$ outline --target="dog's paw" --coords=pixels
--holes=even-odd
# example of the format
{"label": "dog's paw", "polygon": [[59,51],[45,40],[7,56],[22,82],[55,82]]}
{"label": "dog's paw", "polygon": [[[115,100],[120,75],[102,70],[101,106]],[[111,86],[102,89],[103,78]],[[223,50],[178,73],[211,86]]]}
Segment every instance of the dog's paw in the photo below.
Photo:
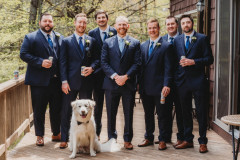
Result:
{"label": "dog's paw", "polygon": [[93,152],[90,152],[90,156],[96,157],[94,156],[96,156],[96,152],[95,151],[91,151]]}
{"label": "dog's paw", "polygon": [[68,157],[71,159],[72,159],[76,158],[76,154],[72,154]]}

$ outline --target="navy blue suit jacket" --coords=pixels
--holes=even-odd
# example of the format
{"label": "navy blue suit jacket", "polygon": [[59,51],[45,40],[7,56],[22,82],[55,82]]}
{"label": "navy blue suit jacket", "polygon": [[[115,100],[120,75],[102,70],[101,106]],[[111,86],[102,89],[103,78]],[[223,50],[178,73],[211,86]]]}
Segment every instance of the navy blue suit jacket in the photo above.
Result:
{"label": "navy blue suit jacket", "polygon": [[119,87],[114,80],[111,79],[111,77],[115,72],[119,75],[123,75],[127,74],[130,79],[127,80],[125,85],[131,90],[135,90],[136,84],[136,74],[141,64],[140,51],[140,42],[137,40],[129,36],[126,37],[126,40],[130,42],[129,46],[125,44],[125,45],[122,56],[121,57],[121,53],[119,49],[118,40],[117,36],[113,36],[113,37],[106,39],[104,43],[103,44],[102,50],[101,61],[102,68],[106,75],[104,81],[103,85],[103,89],[112,90],[116,89]]}
{"label": "navy blue suit jacket", "polygon": [[[193,36],[194,37],[196,37],[196,40],[192,40],[188,50],[187,52],[185,48],[184,34],[181,35],[175,38],[174,43],[174,47],[176,55],[176,62],[177,66],[175,74],[175,81],[177,86],[181,86],[185,81],[191,87],[198,89],[203,85],[206,79],[205,72],[205,66],[209,65],[213,63],[213,57],[209,41],[207,37],[205,35],[195,32]],[[186,56],[186,58],[192,59],[195,61],[195,65],[192,66],[182,67],[179,63],[181,56]]]}
{"label": "navy blue suit jacket", "polygon": [[[50,81],[51,75],[52,70],[54,69],[57,75],[59,76],[58,61],[60,50],[60,46],[62,42],[63,36],[62,36],[58,33],[56,34],[53,30],[54,50],[50,47],[48,42],[40,30],[27,34],[24,39],[20,52],[20,58],[28,64],[27,69],[25,81],[25,84],[35,86],[48,86]],[[51,68],[48,69],[41,66],[44,59],[48,59],[50,55],[51,56],[52,56],[54,55],[53,63]],[[57,57],[55,55],[56,53]]]}
{"label": "navy blue suit jacket", "polygon": [[141,46],[142,65],[139,80],[140,94],[144,93],[148,95],[159,96],[161,95],[161,93],[163,86],[167,86],[170,87],[171,85],[172,80],[173,76],[173,70],[174,56],[173,45],[172,45],[168,42],[164,41],[161,37],[158,42],[158,43],[162,45],[155,45],[155,47],[153,51],[150,56],[149,58],[148,55],[150,40],[148,40],[142,43]]}
{"label": "navy blue suit jacket", "polygon": [[[99,48],[96,50],[100,53],[97,54],[101,55],[102,48],[103,44],[103,42],[100,35],[100,31],[99,27],[98,27],[94,29],[89,31],[89,36],[90,36],[96,39],[97,43],[96,44],[96,48]],[[109,38],[117,34],[117,32],[114,27],[109,26],[109,33],[113,34],[111,36],[110,34],[106,37]],[[100,62],[96,65],[98,65],[98,69],[93,73],[95,73],[99,72],[101,70],[101,66]]]}
{"label": "navy blue suit jacket", "polygon": [[[95,39],[89,36],[85,35],[85,40],[89,40],[90,42],[88,48],[86,45],[86,41],[84,47],[84,52],[83,54],[76,39],[76,37],[74,34],[70,36],[65,38],[64,38],[61,46],[60,57],[60,67],[61,79],[62,81],[67,80],[70,86],[71,91],[72,90],[78,90],[82,89],[91,90],[92,86],[92,74],[86,77],[82,76],[81,75],[81,66],[92,67],[94,71],[97,67],[98,62],[99,64],[100,55],[97,54],[96,49],[95,47],[96,43]],[[87,51],[89,48],[89,52]]]}
{"label": "navy blue suit jacket", "polygon": [[168,41],[168,34],[164,34],[166,35],[162,36],[163,40]]}

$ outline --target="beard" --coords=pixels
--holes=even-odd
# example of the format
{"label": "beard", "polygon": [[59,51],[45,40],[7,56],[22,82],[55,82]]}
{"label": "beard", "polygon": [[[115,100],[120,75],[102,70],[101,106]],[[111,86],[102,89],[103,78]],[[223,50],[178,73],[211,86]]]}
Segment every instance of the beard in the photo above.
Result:
{"label": "beard", "polygon": [[189,33],[193,31],[193,27],[191,28],[182,30],[186,33]]}
{"label": "beard", "polygon": [[[46,26],[42,26],[40,25],[41,30],[47,33],[50,33],[53,29],[54,28],[48,25]],[[48,27],[50,29],[45,29]]]}

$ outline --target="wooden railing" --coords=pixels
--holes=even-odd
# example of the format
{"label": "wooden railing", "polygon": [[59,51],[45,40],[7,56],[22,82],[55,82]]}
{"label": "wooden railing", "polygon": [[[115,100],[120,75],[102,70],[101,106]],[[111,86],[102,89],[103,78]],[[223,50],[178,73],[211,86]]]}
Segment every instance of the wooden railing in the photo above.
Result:
{"label": "wooden railing", "polygon": [[10,80],[6,82],[0,84],[0,160],[5,160],[6,158],[6,153],[7,149],[12,143],[16,141],[23,132],[25,133],[30,131],[30,123],[32,122],[33,118],[31,100],[31,95],[29,86],[24,85],[24,75],[21,75],[18,80]]}

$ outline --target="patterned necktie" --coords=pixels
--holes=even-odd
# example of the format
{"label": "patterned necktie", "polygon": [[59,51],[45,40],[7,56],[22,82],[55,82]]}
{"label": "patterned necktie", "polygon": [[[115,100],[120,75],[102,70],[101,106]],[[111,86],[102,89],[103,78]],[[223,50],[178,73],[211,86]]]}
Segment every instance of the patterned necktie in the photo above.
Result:
{"label": "patterned necktie", "polygon": [[51,48],[53,49],[53,43],[51,39],[49,34],[47,34],[48,40],[48,42]]}
{"label": "patterned necktie", "polygon": [[103,40],[104,42],[107,37],[107,33],[105,32],[101,32],[104,34]]}
{"label": "patterned necktie", "polygon": [[187,51],[189,48],[190,42],[189,38],[190,40],[190,36],[186,36],[187,40],[186,41],[186,45],[185,46]]}
{"label": "patterned necktie", "polygon": [[153,47],[154,41],[152,41],[149,49],[148,56],[149,58],[153,50]]}
{"label": "patterned necktie", "polygon": [[170,43],[173,44],[173,42],[174,38],[172,37],[170,37]]}
{"label": "patterned necktie", "polygon": [[82,37],[79,37],[79,45],[82,52],[84,51],[84,47],[82,41]]}
{"label": "patterned necktie", "polygon": [[122,37],[119,41],[120,43],[119,44],[119,48],[122,54],[124,47],[124,39]]}

